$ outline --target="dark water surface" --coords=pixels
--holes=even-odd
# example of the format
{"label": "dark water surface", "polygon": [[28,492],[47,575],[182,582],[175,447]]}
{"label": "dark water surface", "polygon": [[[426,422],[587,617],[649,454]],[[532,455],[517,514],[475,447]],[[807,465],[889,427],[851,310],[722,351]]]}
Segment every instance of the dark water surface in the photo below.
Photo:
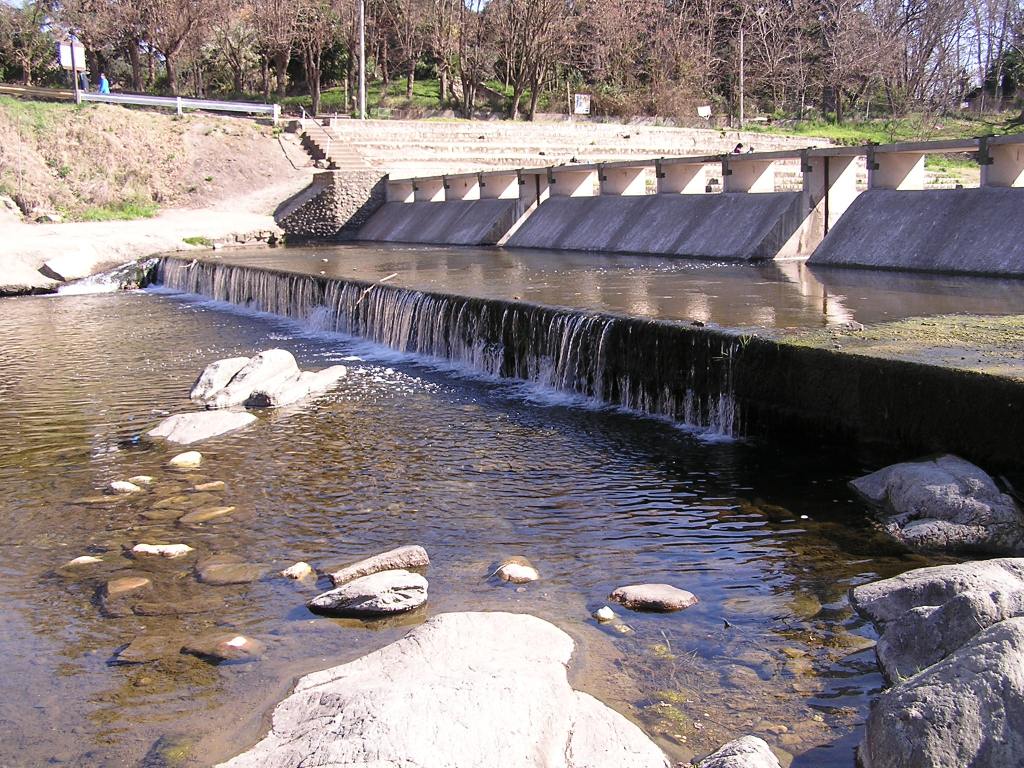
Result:
{"label": "dark water surface", "polygon": [[[431,553],[429,614],[459,609],[533,612],[567,630],[579,643],[573,682],[637,720],[674,759],[687,760],[747,732],[761,735],[801,766],[850,766],[870,697],[881,685],[870,643],[874,633],[851,613],[845,594],[851,586],[934,562],[900,553],[874,534],[844,484],[871,460],[824,454],[813,445],[797,455],[766,444],[705,439],[661,421],[574,405],[520,386],[452,375],[352,341],[307,333],[296,324],[166,293],[132,293],[0,300],[0,625],[0,765],[137,765],[160,737],[185,738],[195,765],[211,764],[244,749],[261,735],[267,713],[298,675],[352,659],[399,637],[407,627],[328,620],[310,615],[303,604],[316,591],[274,575],[300,559],[324,569],[404,543],[421,543]],[[188,473],[166,468],[173,451],[135,438],[165,414],[191,409],[187,389],[206,362],[273,346],[287,347],[309,369],[349,360],[350,378],[317,403],[266,414],[249,430],[203,443],[204,466]],[[616,608],[628,629],[599,626],[589,617],[615,586],[646,581],[674,583],[699,595],[701,604],[673,615],[640,615]],[[218,666],[173,651],[183,641],[214,629],[245,633],[267,644],[259,662]],[[251,584],[210,587],[195,580],[194,561],[210,553],[232,553],[263,567],[266,576]],[[104,615],[96,595],[108,578],[143,574],[152,580],[146,615]],[[161,516],[158,501],[184,493],[197,505],[222,502],[238,509],[220,522],[189,527]],[[485,579],[497,558],[525,554],[544,577],[521,591]],[[114,651],[140,634],[167,637],[170,651],[159,661],[135,666],[112,665]],[[124,553],[138,542],[190,544],[198,552],[181,560],[133,560]],[[109,482],[141,474],[155,476],[153,487],[137,497],[97,499]],[[398,270],[366,254],[367,263],[346,268],[362,279]],[[788,283],[765,279],[755,295],[800,296]],[[226,491],[196,499],[193,484],[224,480]],[[816,299],[788,303],[792,317],[814,316]],[[87,553],[103,558],[100,564],[61,569],[63,563]],[[453,281],[451,264],[434,266],[429,280]],[[499,290],[483,267],[475,283]],[[659,295],[658,278],[644,295]]]}
{"label": "dark water surface", "polygon": [[407,288],[603,311],[642,317],[712,323],[726,327],[765,331],[821,328],[854,322],[867,324],[916,316],[959,313],[1003,315],[1024,313],[1024,280],[906,273],[888,271],[808,267],[802,260],[760,263],[714,263],[662,257],[516,249],[353,244],[247,250],[226,250],[215,255],[218,261],[373,282],[394,275],[388,283]]}

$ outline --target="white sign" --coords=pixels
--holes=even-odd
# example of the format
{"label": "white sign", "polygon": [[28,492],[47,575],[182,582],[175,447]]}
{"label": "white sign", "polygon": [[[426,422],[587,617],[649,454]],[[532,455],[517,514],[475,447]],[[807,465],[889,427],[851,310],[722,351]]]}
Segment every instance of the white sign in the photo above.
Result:
{"label": "white sign", "polygon": [[589,115],[591,112],[591,94],[574,94],[574,114],[579,115]]}
{"label": "white sign", "polygon": [[63,69],[72,70],[72,44],[74,47],[74,68],[77,70],[86,70],[85,57],[85,50],[84,46],[77,42],[71,43],[62,41],[59,45],[59,57],[60,65]]}
{"label": "white sign", "polygon": [[710,119],[712,112],[712,106],[698,106],[697,111],[698,116],[704,119]]}

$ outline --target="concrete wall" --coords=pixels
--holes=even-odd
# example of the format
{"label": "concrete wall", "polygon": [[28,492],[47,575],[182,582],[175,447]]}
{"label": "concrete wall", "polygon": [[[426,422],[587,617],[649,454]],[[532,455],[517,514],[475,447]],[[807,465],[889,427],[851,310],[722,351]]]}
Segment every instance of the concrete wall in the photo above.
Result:
{"label": "concrete wall", "polygon": [[1002,188],[907,191],[877,189],[861,193],[808,261],[812,264],[973,273],[1024,275],[1024,189]]}
{"label": "concrete wall", "polygon": [[804,223],[801,192],[756,194],[663,195],[581,198],[553,197],[539,206],[507,244],[512,247],[542,248],[660,254],[686,257],[745,260],[774,258]]}
{"label": "concrete wall", "polygon": [[483,245],[497,243],[515,222],[519,205],[519,200],[489,199],[485,200],[454,200],[443,202],[385,203],[358,232],[358,239],[370,241],[460,245]]}
{"label": "concrete wall", "polygon": [[331,171],[315,174],[311,185],[280,205],[274,213],[275,222],[284,230],[287,240],[325,239],[354,239],[359,229],[385,201],[386,184],[380,172],[367,170],[363,171]]}

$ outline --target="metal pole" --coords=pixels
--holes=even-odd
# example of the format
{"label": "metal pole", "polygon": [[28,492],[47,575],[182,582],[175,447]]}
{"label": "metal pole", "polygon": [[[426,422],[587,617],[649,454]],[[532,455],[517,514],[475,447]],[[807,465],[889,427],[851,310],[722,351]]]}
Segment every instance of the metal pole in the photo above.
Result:
{"label": "metal pole", "polygon": [[366,64],[365,49],[365,0],[360,0],[359,5],[359,109],[360,120],[366,120],[366,77],[365,68]]}
{"label": "metal pole", "polygon": [[744,124],[744,91],[745,87],[744,46],[744,32],[743,19],[741,18],[739,33],[739,128],[742,129]]}
{"label": "metal pole", "polygon": [[74,36],[72,33],[69,37],[70,46],[71,66],[75,100],[76,104],[81,104],[79,89],[78,75],[76,67],[75,52],[75,41]]}

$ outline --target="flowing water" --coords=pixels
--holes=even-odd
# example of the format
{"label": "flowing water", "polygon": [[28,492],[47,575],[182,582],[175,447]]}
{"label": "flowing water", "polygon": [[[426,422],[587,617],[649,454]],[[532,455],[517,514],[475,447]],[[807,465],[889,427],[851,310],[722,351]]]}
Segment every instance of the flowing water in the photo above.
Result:
{"label": "flowing water", "polygon": [[[851,586],[938,561],[901,553],[876,534],[844,483],[872,465],[872,458],[729,439],[616,410],[557,389],[557,370],[522,382],[494,380],[478,357],[462,373],[346,335],[327,333],[313,305],[306,324],[162,291],[10,299],[0,302],[0,548],[0,652],[0,765],[157,765],[155,742],[187,751],[190,764],[208,765],[244,749],[261,735],[267,714],[297,675],[350,660],[395,639],[425,615],[452,610],[508,610],[534,613],[569,631],[579,644],[573,682],[636,720],[675,760],[686,761],[746,732],[761,735],[795,766],[850,766],[871,695],[882,686],[871,648],[873,631],[852,614],[845,595]],[[166,468],[170,450],[138,437],[165,414],[191,409],[187,389],[206,362],[272,347],[287,347],[307,369],[345,362],[352,373],[335,391],[311,404],[265,413],[250,429],[203,443],[203,467],[187,473]],[[314,617],[303,605],[317,590],[275,575],[299,559],[324,569],[404,543],[420,543],[431,553],[429,610],[395,623],[363,623]],[[620,622],[601,626],[589,617],[615,586],[646,581],[671,582],[700,596],[699,605],[672,615],[634,614],[619,608]],[[253,663],[216,665],[177,651],[187,640],[213,631],[241,632],[265,642],[265,654]],[[198,582],[194,563],[212,554],[231,555],[259,567],[260,577],[249,583],[218,586]],[[496,560],[512,553],[530,557],[544,578],[520,590],[486,579]],[[144,575],[152,585],[125,610],[113,610],[96,597],[108,579]],[[133,559],[126,551],[139,542],[190,544],[197,552],[180,560]],[[114,664],[116,650],[140,636],[161,638],[156,660],[140,665]],[[212,504],[234,505],[236,511],[209,524],[183,525],[180,511]],[[142,474],[156,478],[144,493],[115,498],[102,492],[111,481]],[[102,562],[68,568],[63,563],[88,553]],[[223,480],[223,491],[193,491],[195,484]]]}

